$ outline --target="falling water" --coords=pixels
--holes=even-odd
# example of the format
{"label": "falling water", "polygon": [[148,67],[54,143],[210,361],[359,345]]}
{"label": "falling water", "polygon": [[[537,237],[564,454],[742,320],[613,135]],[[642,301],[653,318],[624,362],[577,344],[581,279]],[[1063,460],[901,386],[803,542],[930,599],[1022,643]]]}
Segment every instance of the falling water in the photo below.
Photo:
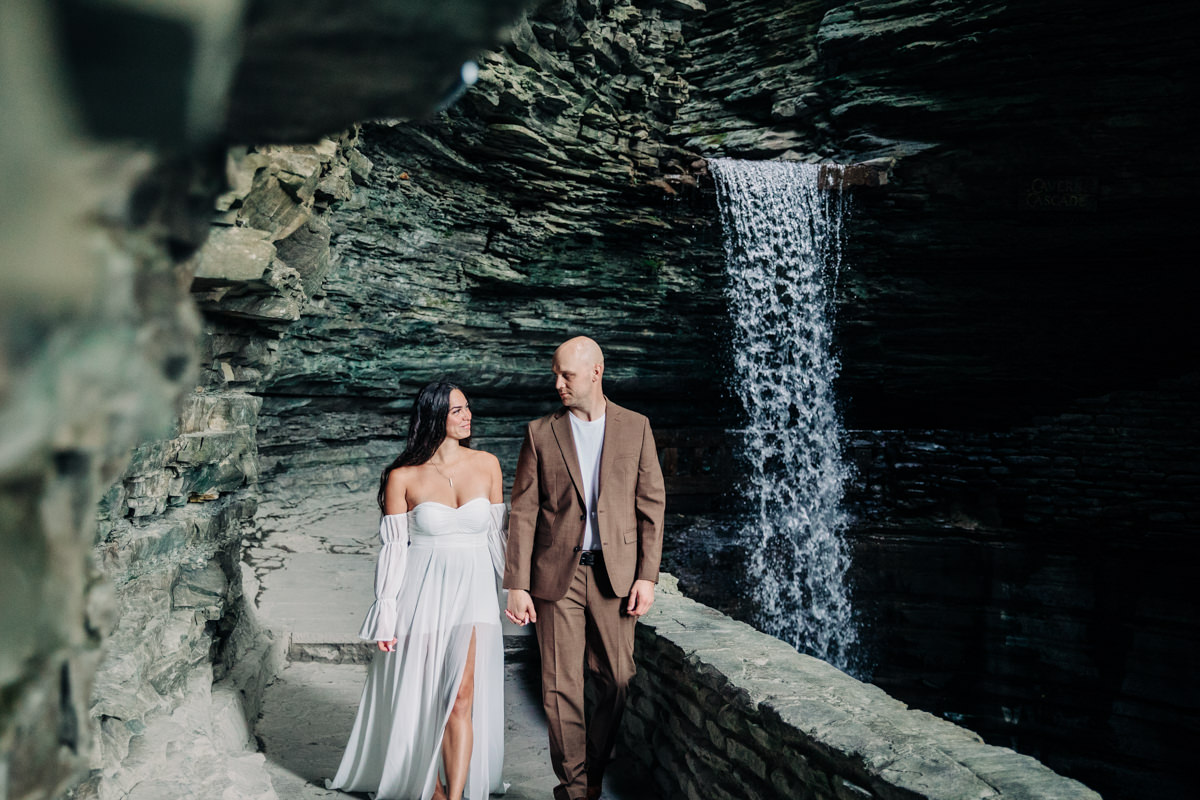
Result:
{"label": "falling water", "polygon": [[840,424],[833,400],[832,384],[838,367],[831,349],[829,290],[836,279],[840,258],[842,192],[823,189],[821,181],[840,180],[839,168],[786,162],[754,162],[723,159],[710,161],[723,222],[733,334],[734,374],[729,383],[744,407],[747,425],[742,437],[744,493],[750,507],[749,536],[750,585],[760,628],[843,669],[849,669],[856,636],[846,577],[850,559],[843,535],[847,520],[841,504],[847,473],[839,447]]}

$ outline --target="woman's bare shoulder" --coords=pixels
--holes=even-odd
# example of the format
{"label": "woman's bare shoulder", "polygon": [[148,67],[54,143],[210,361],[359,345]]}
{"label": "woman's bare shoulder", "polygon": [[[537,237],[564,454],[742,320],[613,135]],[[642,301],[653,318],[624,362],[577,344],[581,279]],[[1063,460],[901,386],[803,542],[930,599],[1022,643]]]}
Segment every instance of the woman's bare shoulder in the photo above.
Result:
{"label": "woman's bare shoulder", "polygon": [[402,490],[412,484],[420,481],[420,465],[408,465],[393,469],[389,474],[387,480],[387,489],[389,493]]}
{"label": "woman's bare shoulder", "polygon": [[498,463],[497,457],[489,451],[477,449],[471,450],[475,457],[489,463],[494,462]]}
{"label": "woman's bare shoulder", "polygon": [[498,458],[489,451],[481,450],[472,450],[473,464],[482,469],[493,469],[498,468],[500,463]]}
{"label": "woman's bare shoulder", "polygon": [[414,486],[420,482],[417,471],[418,467],[410,465],[394,468],[388,475],[384,493],[384,514],[395,514],[404,513],[408,507],[408,495]]}
{"label": "woman's bare shoulder", "polygon": [[410,479],[416,475],[420,469],[420,465],[409,465],[394,468],[389,474],[388,479],[389,483],[396,481],[402,483]]}

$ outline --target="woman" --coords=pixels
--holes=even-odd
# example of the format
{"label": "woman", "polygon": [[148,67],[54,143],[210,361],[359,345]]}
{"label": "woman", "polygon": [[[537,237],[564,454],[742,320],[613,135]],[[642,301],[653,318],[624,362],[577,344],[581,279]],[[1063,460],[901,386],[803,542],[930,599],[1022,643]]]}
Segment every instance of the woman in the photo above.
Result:
{"label": "woman", "polygon": [[423,388],[414,403],[405,451],[382,472],[378,500],[383,515],[379,531],[383,542],[375,579],[376,598],[358,635],[378,643],[349,742],[336,776],[326,787],[376,793],[378,800],[485,800],[490,792],[503,792],[500,775],[503,758],[503,645],[493,569],[502,575],[506,537],[506,520],[501,469],[495,455],[470,448],[471,414],[464,392],[447,382],[434,382]]}

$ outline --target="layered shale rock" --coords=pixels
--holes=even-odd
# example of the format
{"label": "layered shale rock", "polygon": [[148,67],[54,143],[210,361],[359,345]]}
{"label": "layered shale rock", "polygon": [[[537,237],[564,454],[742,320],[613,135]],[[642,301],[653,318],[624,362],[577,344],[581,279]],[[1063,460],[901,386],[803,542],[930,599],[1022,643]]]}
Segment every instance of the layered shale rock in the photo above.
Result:
{"label": "layered shale rock", "polygon": [[1067,401],[1186,370],[1184,311],[1173,275],[1180,257],[1177,231],[1186,226],[1190,184],[1162,154],[1187,151],[1179,112],[1194,120],[1194,93],[1183,78],[1189,56],[1173,32],[1182,12],[1173,3],[1151,2],[1133,14],[1122,4],[1063,1],[1047,6],[974,2],[761,3],[732,0],[688,20],[683,33],[693,55],[681,75],[689,100],[674,119],[668,140],[707,156],[824,158],[844,162],[880,160],[891,165],[885,190],[857,192],[841,278],[839,350],[845,355],[842,385],[850,424],[861,427],[1009,424]]}
{"label": "layered shale rock", "polygon": [[[331,216],[338,266],[328,279],[324,312],[301,321],[284,340],[279,377],[267,389],[262,438],[267,478],[281,491],[367,484],[403,435],[409,403],[420,385],[444,375],[461,383],[473,397],[483,443],[513,464],[523,422],[555,407],[548,369],[554,347],[571,334],[586,333],[600,340],[608,353],[607,386],[611,396],[653,414],[667,441],[675,429],[714,426],[723,404],[719,370],[723,332],[719,239],[706,207],[690,201],[704,167],[688,150],[664,142],[672,119],[688,96],[679,74],[689,57],[683,35],[684,18],[700,13],[700,4],[556,3],[514,24],[512,46],[481,58],[479,81],[454,108],[433,122],[366,125],[362,149],[375,165],[371,180]],[[308,446],[315,433],[324,446]]]}
{"label": "layered shale rock", "polygon": [[[282,655],[281,645],[258,626],[242,590],[241,546],[257,508],[259,389],[275,367],[280,336],[311,302],[330,263],[324,217],[330,202],[349,195],[354,173],[368,169],[348,136],[310,146],[243,148],[232,151],[227,160],[229,190],[217,199],[217,226],[186,266],[193,274],[191,289],[205,321],[199,384],[185,400],[175,437],[138,446],[127,470],[102,501],[97,556],[117,595],[117,623],[106,644],[106,657],[98,672],[93,715],[101,744],[93,777],[75,797],[124,798],[129,792],[197,794],[196,776],[214,797],[231,787],[247,796],[275,797],[247,726],[258,714],[260,698]],[[186,737],[191,772],[164,771],[161,755]]]}
{"label": "layered shale rock", "polygon": [[70,108],[47,73],[45,83],[26,84],[19,78],[46,68],[45,19],[30,4],[8,4],[0,28],[0,45],[26,65],[24,72],[1,71],[6,132],[0,152],[4,188],[0,291],[0,466],[0,697],[0,793],[7,797],[51,797],[72,786],[88,766],[97,743],[89,717],[95,671],[116,616],[112,585],[102,577],[90,553],[95,537],[96,500],[126,467],[133,444],[159,435],[170,424],[176,400],[195,379],[192,351],[201,324],[180,288],[172,253],[189,253],[199,244],[185,209],[210,183],[211,174],[191,159],[163,159],[131,145],[96,146],[79,141],[69,124]]}

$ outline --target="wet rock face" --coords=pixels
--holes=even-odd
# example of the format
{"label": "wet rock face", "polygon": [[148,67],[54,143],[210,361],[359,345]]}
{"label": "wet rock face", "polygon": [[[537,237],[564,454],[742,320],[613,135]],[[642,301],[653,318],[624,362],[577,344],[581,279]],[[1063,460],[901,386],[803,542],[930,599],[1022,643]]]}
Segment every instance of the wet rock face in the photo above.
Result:
{"label": "wet rock face", "polygon": [[[549,365],[554,348],[567,337],[584,332],[602,341],[607,353],[606,392],[618,402],[631,401],[655,415],[660,426],[714,424],[721,379],[711,366],[718,358],[718,333],[723,326],[716,244],[705,221],[699,242],[687,236],[694,213],[687,205],[644,200],[626,186],[563,184],[561,201],[536,200],[541,179],[525,174],[494,184],[482,168],[464,175],[420,149],[427,135],[420,128],[367,126],[363,133],[364,153],[375,163],[371,181],[331,219],[338,265],[325,285],[324,309],[300,322],[282,343],[280,372],[270,387],[263,433],[266,458],[315,434],[349,455],[372,440],[403,437],[412,395],[426,382],[446,376],[463,386],[473,400],[480,434],[494,445],[517,445],[523,423],[556,407]],[[290,469],[303,467],[305,458],[329,460],[330,452],[296,452],[296,459],[280,453]],[[666,250],[687,257],[668,264]]]}
{"label": "wet rock face", "polygon": [[[402,398],[364,426],[393,430],[415,386],[446,373],[488,397],[502,357],[510,387],[532,392],[517,416],[538,412],[535,376],[554,341],[587,329],[619,348],[611,363],[616,395],[664,414],[662,425],[678,428],[731,411],[722,394],[721,247],[701,156],[825,158],[890,164],[887,186],[855,190],[837,308],[845,416],[850,427],[1006,426],[1116,386],[1135,386],[1186,367],[1185,293],[1173,291],[1187,184],[1155,154],[1183,88],[1133,64],[1147,51],[1168,75],[1184,57],[1159,4],[1128,24],[1066,0],[1047,13],[983,4],[802,4],[548,3],[514,25],[512,45],[482,58],[479,83],[446,116],[426,124],[367,128],[364,145],[382,171],[333,224],[341,264],[331,312],[295,350],[296,369],[280,383],[280,393]],[[423,320],[406,334],[372,331],[373,321],[411,309]],[[354,269],[383,272],[404,259],[422,265],[397,281],[354,282]],[[664,397],[670,374],[699,409],[676,415]],[[648,379],[629,384],[620,370],[633,363]],[[510,393],[481,416],[507,413],[512,397]],[[423,327],[453,316],[457,331]],[[1142,264],[1139,281],[1128,281],[1129,264]],[[394,356],[374,357],[381,344]]]}

